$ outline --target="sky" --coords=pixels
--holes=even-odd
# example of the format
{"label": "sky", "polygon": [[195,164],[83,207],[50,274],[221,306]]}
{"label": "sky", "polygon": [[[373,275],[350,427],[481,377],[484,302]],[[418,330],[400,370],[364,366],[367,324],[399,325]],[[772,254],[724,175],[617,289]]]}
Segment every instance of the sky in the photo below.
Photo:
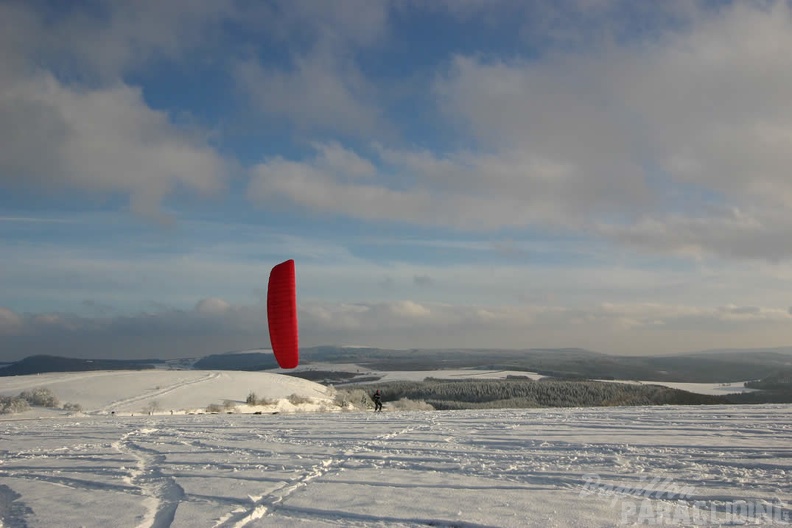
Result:
{"label": "sky", "polygon": [[269,346],[264,307],[270,267],[291,257],[296,261],[301,346],[341,345],[401,348],[516,348],[575,347],[621,355],[664,354],[725,347],[772,347],[792,345],[792,243],[792,53],[792,5],[784,1],[460,0],[216,1],[61,2],[0,0],[0,362],[40,353],[103,358],[184,357]]}

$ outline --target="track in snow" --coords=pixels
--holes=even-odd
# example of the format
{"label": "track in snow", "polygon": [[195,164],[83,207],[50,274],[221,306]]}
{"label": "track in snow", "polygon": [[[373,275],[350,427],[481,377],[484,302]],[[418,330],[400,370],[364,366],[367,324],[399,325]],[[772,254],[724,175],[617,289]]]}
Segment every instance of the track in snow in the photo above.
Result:
{"label": "track in snow", "polygon": [[166,528],[170,527],[174,519],[178,506],[185,498],[184,491],[174,478],[165,474],[163,468],[166,457],[158,452],[145,447],[136,440],[156,433],[157,429],[139,429],[126,434],[113,446],[121,453],[130,455],[137,460],[136,467],[130,471],[127,481],[133,486],[138,489],[141,495],[147,497],[148,513],[139,526],[151,528]]}
{"label": "track in snow", "polygon": [[[143,528],[297,526],[459,526],[609,526],[621,524],[619,508],[631,501],[656,507],[673,503],[648,491],[658,482],[688,490],[682,501],[688,510],[702,507],[724,516],[738,500],[772,507],[792,517],[788,485],[792,470],[792,406],[720,406],[592,409],[558,409],[440,412],[391,412],[381,416],[359,413],[284,415],[273,416],[225,415],[136,417],[101,417],[0,423],[0,482],[21,497],[11,501],[25,506],[12,515],[6,506],[4,523],[39,528],[31,522],[58,504],[53,516],[67,525],[104,526],[79,509],[69,509],[101,491],[111,502],[128,504],[117,524]],[[608,486],[626,489],[622,494],[597,495]],[[600,487],[585,495],[587,478]]]}

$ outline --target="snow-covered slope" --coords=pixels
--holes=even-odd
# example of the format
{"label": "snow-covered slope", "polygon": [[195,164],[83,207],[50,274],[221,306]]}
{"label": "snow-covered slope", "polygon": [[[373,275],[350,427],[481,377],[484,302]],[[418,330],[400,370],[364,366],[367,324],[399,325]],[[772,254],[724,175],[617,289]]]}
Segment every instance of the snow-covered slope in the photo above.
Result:
{"label": "snow-covered slope", "polygon": [[[147,414],[201,412],[212,404],[221,405],[227,401],[236,406],[236,412],[310,410],[328,406],[331,401],[326,388],[320,384],[290,376],[263,372],[217,371],[182,371],[148,370],[144,371],[104,371],[69,373],[54,373],[0,378],[0,396],[15,396],[23,391],[41,388],[49,389],[61,402],[78,404],[85,413]],[[244,404],[251,391],[259,398],[273,401],[272,405],[251,407]],[[311,403],[303,403],[296,406],[288,401],[293,394],[302,399],[312,399]],[[21,415],[25,417],[53,413],[40,409],[33,409]]]}

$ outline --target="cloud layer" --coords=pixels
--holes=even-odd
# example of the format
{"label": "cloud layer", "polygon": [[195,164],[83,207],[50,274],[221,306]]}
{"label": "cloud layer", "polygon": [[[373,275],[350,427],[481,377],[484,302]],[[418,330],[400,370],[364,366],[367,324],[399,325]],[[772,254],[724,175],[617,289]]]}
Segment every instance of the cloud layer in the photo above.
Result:
{"label": "cloud layer", "polygon": [[71,343],[72,350],[99,353],[118,335],[128,336],[115,354],[135,354],[143,342],[169,355],[185,347],[259,347],[263,279],[269,266],[287,258],[300,258],[301,321],[307,343],[344,342],[389,346],[579,346],[623,353],[715,347],[724,344],[788,345],[792,214],[792,100],[792,7],[788,1],[704,2],[405,0],[320,3],[304,0],[266,2],[97,2],[75,5],[0,0],[0,279],[0,333],[15,355],[32,343]]}
{"label": "cloud layer", "polygon": [[[506,307],[489,307],[395,301],[391,302],[345,304],[302,302],[299,312],[302,346],[326,344],[348,344],[411,349],[419,341],[422,347],[454,348],[500,347],[517,349],[557,346],[559,336],[566,336],[566,346],[612,351],[618,343],[631,340],[636,344],[616,350],[627,355],[666,354],[669,347],[690,351],[706,347],[713,336],[729,335],[729,347],[754,347],[757,333],[770,332],[786,340],[773,343],[779,345],[792,338],[790,310],[728,305],[709,308],[655,304],[604,304],[583,309],[529,305]],[[0,335],[6,345],[5,360],[28,356],[30,351],[75,357],[179,358],[199,356],[218,352],[269,347],[265,305],[233,305],[220,298],[200,300],[192,310],[172,310],[123,316],[86,318],[61,313],[41,314],[18,314],[8,309],[0,309]],[[663,346],[647,344],[660,339]]]}

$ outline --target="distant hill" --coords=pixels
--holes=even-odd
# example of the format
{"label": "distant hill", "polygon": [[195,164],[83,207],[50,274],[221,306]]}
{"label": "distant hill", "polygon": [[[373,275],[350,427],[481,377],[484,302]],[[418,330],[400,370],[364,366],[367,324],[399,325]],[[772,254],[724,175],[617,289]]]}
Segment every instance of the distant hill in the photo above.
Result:
{"label": "distant hill", "polygon": [[514,370],[535,370],[544,366],[552,368],[564,363],[575,364],[587,363],[612,356],[581,349],[540,349],[520,350],[498,349],[417,349],[401,350],[359,347],[343,347],[323,346],[301,350],[301,359],[307,362],[340,363],[355,363],[377,370],[427,370],[469,368],[500,368],[504,365],[513,365],[522,367]]}
{"label": "distant hill", "polygon": [[769,376],[759,380],[747,382],[745,385],[746,387],[764,390],[792,390],[792,368],[787,368],[774,373]]}
{"label": "distant hill", "polygon": [[303,362],[353,363],[380,371],[417,370],[430,370],[456,368],[474,368],[530,371],[553,377],[587,379],[615,379],[672,382],[696,382],[700,383],[733,382],[764,378],[783,368],[792,366],[792,354],[774,350],[706,352],[671,356],[614,356],[581,349],[538,349],[516,350],[488,349],[428,349],[394,350],[371,348],[351,348],[326,346],[301,350]]}
{"label": "distant hill", "polygon": [[744,383],[746,387],[759,390],[754,392],[729,395],[728,400],[732,403],[788,403],[792,402],[792,368],[785,368],[759,380],[752,381]]}
{"label": "distant hill", "polygon": [[96,359],[80,359],[46,355],[37,355],[25,358],[0,369],[0,376],[11,376],[46,373],[51,372],[69,372],[111,370],[140,370],[153,369],[164,361],[155,359],[147,360],[118,360]]}
{"label": "distant hill", "polygon": [[[616,356],[575,348],[510,350],[498,349],[421,349],[399,350],[369,347],[320,346],[301,349],[301,364],[322,363],[324,370],[332,370],[332,364],[356,364],[371,370],[388,371],[467,369],[507,370],[536,372],[550,377],[572,379],[607,379],[667,382],[724,383],[764,379],[782,370],[792,368],[792,349],[729,350],[700,352],[674,356]],[[270,350],[252,350],[209,355],[201,358],[170,360],[135,360],[77,359],[52,356],[32,356],[0,369],[0,376],[54,372],[105,370],[130,370],[158,368],[176,369],[260,371],[279,368]]]}
{"label": "distant hill", "polygon": [[250,352],[234,353],[215,354],[201,358],[192,364],[192,368],[198,370],[224,370],[257,371],[275,369],[279,367],[272,353]]}
{"label": "distant hill", "polygon": [[764,356],[792,358],[792,347],[772,347],[768,348],[736,349],[733,348],[719,349],[711,349],[683,354],[685,356],[707,356],[732,357],[736,358],[748,355],[752,357],[757,356]]}

